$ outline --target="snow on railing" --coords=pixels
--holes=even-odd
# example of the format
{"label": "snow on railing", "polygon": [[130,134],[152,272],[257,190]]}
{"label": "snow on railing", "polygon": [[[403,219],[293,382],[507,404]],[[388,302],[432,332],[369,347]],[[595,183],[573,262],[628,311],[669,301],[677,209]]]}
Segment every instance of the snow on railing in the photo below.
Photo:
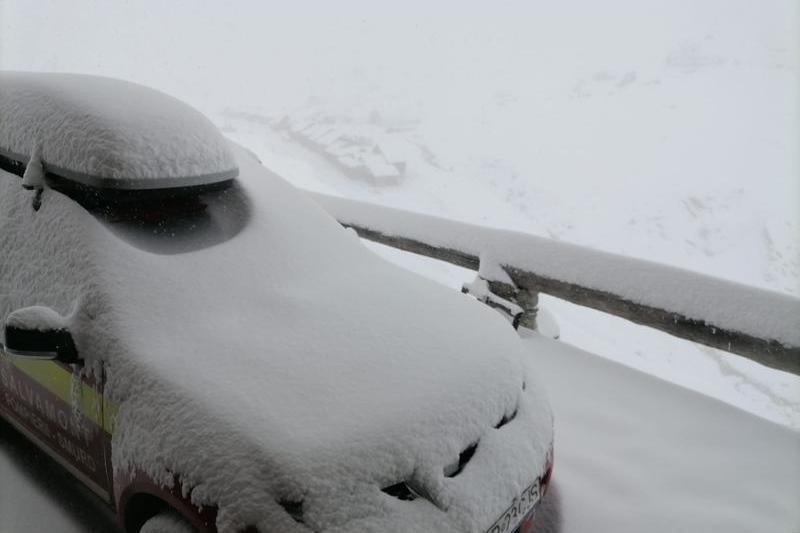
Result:
{"label": "snow on railing", "polygon": [[308,193],[343,225],[354,229],[362,238],[478,271],[480,277],[487,280],[492,292],[517,304],[525,310],[521,323],[530,326],[535,325],[535,313],[540,292],[621,317],[691,341],[741,355],[770,367],[800,375],[800,299],[677,268],[512,231],[483,227],[316,193]]}

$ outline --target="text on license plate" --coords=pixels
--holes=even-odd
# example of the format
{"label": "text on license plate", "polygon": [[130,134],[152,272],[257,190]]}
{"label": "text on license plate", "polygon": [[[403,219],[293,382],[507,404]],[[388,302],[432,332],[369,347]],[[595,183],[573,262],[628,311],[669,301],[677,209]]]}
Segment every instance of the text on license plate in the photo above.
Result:
{"label": "text on license plate", "polygon": [[486,533],[511,533],[536,505],[541,497],[540,484],[540,477],[535,482],[522,491],[522,493],[513,500],[511,505],[487,531]]}

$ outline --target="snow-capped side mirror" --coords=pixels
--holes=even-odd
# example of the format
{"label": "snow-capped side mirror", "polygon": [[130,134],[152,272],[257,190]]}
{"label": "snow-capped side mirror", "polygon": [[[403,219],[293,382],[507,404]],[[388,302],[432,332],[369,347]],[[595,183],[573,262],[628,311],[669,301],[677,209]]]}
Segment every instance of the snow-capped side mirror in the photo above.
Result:
{"label": "snow-capped side mirror", "polygon": [[65,318],[50,308],[41,306],[33,306],[16,310],[8,315],[4,327],[5,346],[2,350],[8,355],[45,360],[57,360],[64,363],[75,363],[79,360],[76,348]]}

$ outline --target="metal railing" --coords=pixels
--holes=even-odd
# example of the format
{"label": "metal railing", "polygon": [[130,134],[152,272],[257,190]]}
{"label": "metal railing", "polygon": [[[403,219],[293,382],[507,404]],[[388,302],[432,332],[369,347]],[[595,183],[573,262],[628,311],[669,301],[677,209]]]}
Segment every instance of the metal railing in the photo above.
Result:
{"label": "metal railing", "polygon": [[354,229],[362,238],[481,272],[497,272],[498,265],[507,275],[486,278],[491,292],[523,308],[520,324],[534,328],[540,292],[663,331],[677,337],[740,355],[770,367],[800,375],[800,299],[672,267],[516,232],[482,227],[316,193],[308,193],[343,225]]}

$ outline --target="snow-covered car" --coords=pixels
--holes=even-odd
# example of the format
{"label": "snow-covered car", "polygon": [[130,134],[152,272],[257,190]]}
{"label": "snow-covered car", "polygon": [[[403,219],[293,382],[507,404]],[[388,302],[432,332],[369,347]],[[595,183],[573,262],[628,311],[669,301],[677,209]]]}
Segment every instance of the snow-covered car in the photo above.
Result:
{"label": "snow-covered car", "polygon": [[201,113],[162,93],[131,83],[83,75],[6,73],[0,75],[0,316],[4,320],[0,358],[0,416],[55,459],[114,508],[125,531],[309,532],[386,531],[505,533],[530,530],[533,512],[548,485],[552,467],[553,419],[543,388],[524,370],[520,340],[502,317],[468,297],[384,262],[305,195],[268,170],[246,150],[227,141]]}

